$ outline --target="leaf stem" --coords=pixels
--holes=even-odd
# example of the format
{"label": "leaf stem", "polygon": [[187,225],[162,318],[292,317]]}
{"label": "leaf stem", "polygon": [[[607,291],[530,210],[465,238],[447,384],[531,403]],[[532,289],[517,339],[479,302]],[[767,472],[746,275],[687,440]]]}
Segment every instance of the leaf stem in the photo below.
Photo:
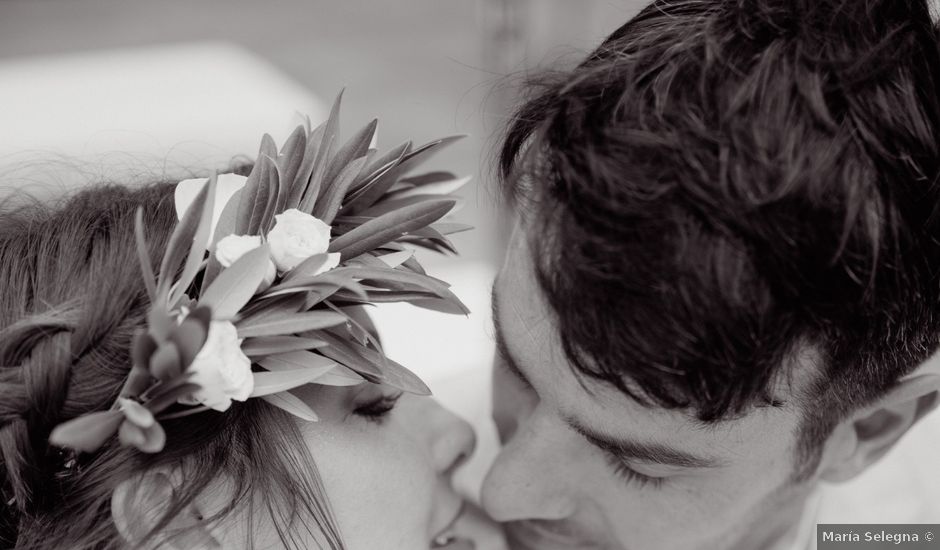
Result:
{"label": "leaf stem", "polygon": [[197,407],[183,411],[157,416],[156,420],[165,420],[179,418],[191,415],[196,414],[210,410],[210,408],[204,405],[202,405]]}

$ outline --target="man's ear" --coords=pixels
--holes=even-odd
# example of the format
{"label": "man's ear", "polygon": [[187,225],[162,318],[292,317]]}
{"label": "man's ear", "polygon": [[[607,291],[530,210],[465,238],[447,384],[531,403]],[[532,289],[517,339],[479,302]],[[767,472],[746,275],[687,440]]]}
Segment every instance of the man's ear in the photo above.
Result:
{"label": "man's ear", "polygon": [[940,404],[940,373],[927,372],[908,376],[875,403],[858,411],[836,427],[829,441],[830,447],[820,469],[820,476],[823,480],[836,483],[847,481],[860,474],[886,454],[915,423]]}
{"label": "man's ear", "polygon": [[112,494],[111,507],[112,518],[119,533],[130,547],[151,549],[164,548],[183,550],[194,549],[218,549],[222,547],[221,542],[204,519],[195,503],[191,503],[170,520],[168,524],[151,537],[149,541],[144,541],[160,523],[173,504],[175,490],[170,476],[160,471],[148,471],[119,483]]}

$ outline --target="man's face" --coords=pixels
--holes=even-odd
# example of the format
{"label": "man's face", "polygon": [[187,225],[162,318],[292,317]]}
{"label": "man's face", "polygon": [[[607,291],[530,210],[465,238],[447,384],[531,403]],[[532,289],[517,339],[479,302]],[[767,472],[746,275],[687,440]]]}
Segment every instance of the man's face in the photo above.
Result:
{"label": "man's face", "polygon": [[517,229],[505,264],[494,286],[494,309],[498,346],[493,382],[493,414],[504,446],[483,486],[483,504],[497,521],[510,522],[507,527],[514,548],[560,549],[583,548],[638,550],[718,550],[767,548],[797,521],[812,483],[795,486],[789,481],[794,469],[793,451],[800,414],[791,406],[758,408],[741,418],[705,426],[683,412],[644,407],[611,386],[583,376],[579,381],[564,355],[549,310],[536,282],[522,230]]}

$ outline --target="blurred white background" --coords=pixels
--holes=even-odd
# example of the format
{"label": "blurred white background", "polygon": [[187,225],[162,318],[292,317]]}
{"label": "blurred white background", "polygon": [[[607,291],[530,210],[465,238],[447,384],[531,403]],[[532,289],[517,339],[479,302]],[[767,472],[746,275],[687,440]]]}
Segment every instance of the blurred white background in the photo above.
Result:
{"label": "blurred white background", "polygon": [[263,131],[282,138],[304,113],[316,120],[341,88],[346,87],[342,124],[346,136],[377,116],[380,147],[390,148],[408,139],[421,143],[446,134],[470,134],[469,138],[436,157],[433,166],[476,176],[476,184],[465,188],[466,205],[462,215],[479,230],[455,239],[465,258],[495,262],[502,251],[490,180],[490,153],[511,101],[511,85],[536,64],[560,57],[575,58],[640,8],[639,1],[557,0],[398,0],[392,4],[363,0],[325,1],[169,0],[5,0],[0,3],[0,165],[0,187],[28,186],[38,194],[52,182],[63,188],[102,178],[131,181],[205,173],[244,153],[253,156]]}

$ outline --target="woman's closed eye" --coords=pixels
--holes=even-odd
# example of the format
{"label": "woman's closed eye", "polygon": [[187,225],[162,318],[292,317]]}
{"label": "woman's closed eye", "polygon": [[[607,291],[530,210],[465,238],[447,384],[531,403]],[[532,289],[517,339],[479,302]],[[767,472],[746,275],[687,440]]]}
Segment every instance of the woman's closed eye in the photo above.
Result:
{"label": "woman's closed eye", "polygon": [[394,394],[383,394],[368,400],[358,406],[353,410],[353,414],[370,422],[381,424],[394,409],[402,395],[402,391]]}

